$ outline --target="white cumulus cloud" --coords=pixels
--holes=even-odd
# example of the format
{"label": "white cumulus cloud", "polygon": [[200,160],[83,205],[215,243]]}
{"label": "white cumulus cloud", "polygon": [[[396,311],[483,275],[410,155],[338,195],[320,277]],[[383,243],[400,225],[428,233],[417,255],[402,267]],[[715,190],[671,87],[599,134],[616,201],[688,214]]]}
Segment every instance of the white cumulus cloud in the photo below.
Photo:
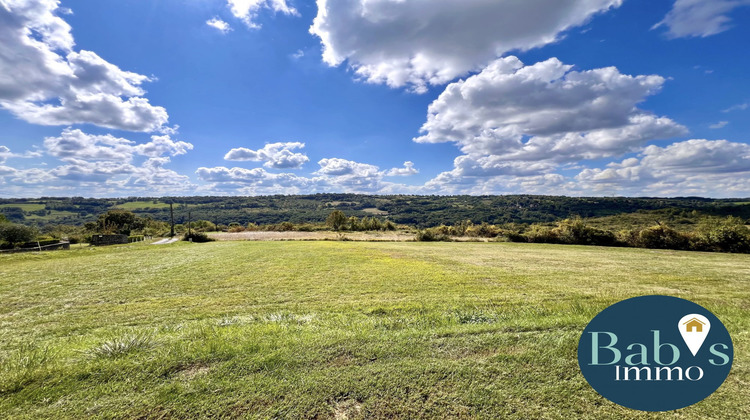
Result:
{"label": "white cumulus cloud", "polygon": [[415,187],[383,181],[383,178],[394,171],[409,172],[416,171],[410,163],[406,163],[404,168],[396,168],[385,171],[374,165],[338,158],[325,158],[318,161],[319,169],[308,176],[301,176],[290,173],[271,173],[262,168],[253,168],[201,167],[196,172],[199,179],[210,184],[203,188],[207,191],[220,191],[253,195],[264,194],[283,194],[331,192],[374,193],[390,193],[416,191]]}
{"label": "white cumulus cloud", "polygon": [[463,74],[480,69],[497,57],[514,50],[526,50],[558,41],[565,30],[585,23],[594,15],[620,6],[623,0],[409,0],[317,0],[318,13],[309,31],[320,38],[323,48],[323,60],[332,67],[347,61],[359,77],[373,83],[384,83],[394,87],[409,86],[418,93],[424,91],[429,84],[435,85],[444,84]]}
{"label": "white cumulus cloud", "polygon": [[226,22],[220,19],[220,18],[215,17],[211,19],[209,19],[206,23],[207,25],[212,27],[216,29],[222,33],[225,34],[233,30],[231,26]]}
{"label": "white cumulus cloud", "polygon": [[387,171],[386,174],[388,176],[409,176],[414,175],[420,172],[414,167],[414,163],[410,161],[405,161],[403,168],[393,168]]}
{"label": "white cumulus cloud", "polygon": [[109,134],[103,135],[94,135],[86,133],[78,129],[66,128],[59,137],[45,137],[44,144],[48,154],[65,161],[69,160],[88,161],[109,161],[128,162],[132,161],[135,155],[145,156],[155,158],[165,155],[175,156],[184,154],[193,149],[193,145],[186,142],[173,140],[169,135],[160,136],[156,135],[152,136],[150,142],[140,144],[124,138],[118,138]]}
{"label": "white cumulus cloud", "polygon": [[673,7],[663,20],[656,24],[652,29],[658,28],[663,26],[667,26],[667,36],[671,38],[692,37],[707,37],[721,33],[731,28],[731,19],[728,15],[735,9],[742,6],[750,5],[750,0],[676,0]]}
{"label": "white cumulus cloud", "polygon": [[747,110],[750,106],[750,104],[746,103],[741,103],[743,104],[738,104],[722,110],[723,113],[727,113],[737,111],[742,111]]}
{"label": "white cumulus cloud", "polygon": [[581,183],[581,187],[591,191],[638,195],[654,194],[659,195],[682,195],[737,196],[750,194],[750,145],[722,140],[694,139],[675,143],[662,147],[652,145],[645,148],[637,158],[630,158],[618,163],[612,163],[605,168],[585,169],[578,174],[576,180]]}
{"label": "white cumulus cloud", "polygon": [[260,26],[255,20],[261,10],[266,9],[273,11],[275,13],[281,13],[287,15],[298,16],[297,10],[288,4],[286,0],[227,0],[229,8],[234,16],[242,20],[249,28],[260,28]]}
{"label": "white cumulus cloud", "polygon": [[305,154],[292,152],[292,150],[304,148],[305,144],[300,142],[279,142],[267,144],[262,148],[257,150],[253,150],[245,148],[238,148],[232,149],[225,155],[224,159],[230,161],[244,161],[265,162],[264,166],[268,168],[281,169],[297,169],[302,167],[309,159]]}
{"label": "white cumulus cloud", "polygon": [[421,128],[423,135],[413,140],[422,143],[454,142],[465,155],[457,157],[455,164],[456,175],[478,176],[542,174],[562,164],[568,164],[585,159],[596,159],[615,156],[637,149],[650,140],[673,137],[685,134],[687,129],[667,118],[655,116],[638,108],[638,104],[660,89],[665,80],[659,76],[631,76],[622,74],[614,67],[583,71],[576,71],[554,58],[528,66],[513,56],[496,60],[480,73],[461,81],[448,85],[443,93],[429,106],[427,122]]}
{"label": "white cumulus cloud", "polygon": [[31,151],[27,151],[23,153],[15,153],[10,150],[7,146],[0,145],[0,164],[4,163],[10,158],[34,158],[39,157],[43,154],[40,151],[36,150]]}
{"label": "white cumulus cloud", "polygon": [[150,104],[141,85],[152,80],[146,76],[122,70],[91,51],[74,51],[75,45],[70,26],[59,16],[59,2],[55,0],[5,0],[0,3],[0,106],[22,119],[34,124],[47,125],[65,125],[88,123],[104,127],[133,131],[156,131],[169,120],[165,108]]}

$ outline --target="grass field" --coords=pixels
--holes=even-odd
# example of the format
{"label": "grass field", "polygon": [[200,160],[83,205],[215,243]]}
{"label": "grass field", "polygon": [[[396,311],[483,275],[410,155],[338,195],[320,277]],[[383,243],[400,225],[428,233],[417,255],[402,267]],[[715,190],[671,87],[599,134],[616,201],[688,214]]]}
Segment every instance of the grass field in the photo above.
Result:
{"label": "grass field", "polygon": [[46,205],[41,203],[20,203],[18,204],[0,204],[0,208],[19,208],[26,212],[42,210],[46,208]]}
{"label": "grass field", "polygon": [[114,208],[126,210],[148,209],[159,208],[169,208],[169,204],[160,202],[156,203],[152,201],[132,201],[128,202],[114,206]]}
{"label": "grass field", "polygon": [[[555,419],[602,418],[750,418],[750,292],[750,256],[632,249],[500,243],[384,243],[330,242],[224,242],[154,246],[143,244],[0,257],[0,414],[13,418],[169,418],[173,417],[276,418],[551,418]],[[734,339],[735,359],[730,377],[717,392],[699,404],[674,412],[658,414],[630,411],[601,398],[584,380],[577,366],[576,349],[582,329],[595,314],[618,300],[646,294],[666,294],[690,299],[714,312],[726,325]]]}
{"label": "grass field", "polygon": [[42,220],[51,220],[59,218],[68,217],[72,217],[78,214],[70,211],[62,211],[52,210],[51,213],[44,216],[30,215],[25,216],[25,219],[29,221]]}

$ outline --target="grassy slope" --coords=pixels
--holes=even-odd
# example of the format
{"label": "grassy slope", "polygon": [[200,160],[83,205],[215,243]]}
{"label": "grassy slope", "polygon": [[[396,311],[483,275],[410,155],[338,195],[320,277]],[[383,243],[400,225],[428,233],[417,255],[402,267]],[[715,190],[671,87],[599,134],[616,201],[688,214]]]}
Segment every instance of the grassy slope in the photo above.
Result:
{"label": "grassy slope", "polygon": [[[732,373],[720,390],[701,403],[665,416],[683,418],[738,418],[750,416],[750,373],[748,369],[750,313],[748,294],[750,256],[591,247],[490,243],[223,242],[206,244],[139,245],[0,257],[0,413],[22,418],[235,416],[296,418],[340,416],[378,418],[514,417],[521,418],[650,418],[658,415],[625,410],[603,399],[586,384],[577,367],[576,349],[581,330],[597,312],[618,300],[637,295],[665,294],[689,298],[718,314],[733,335],[736,355]],[[97,347],[134,336],[134,350],[118,356]]]}
{"label": "grassy slope", "polygon": [[114,208],[128,210],[146,209],[159,208],[168,208],[170,204],[161,202],[153,203],[153,201],[133,201],[114,206]]}
{"label": "grassy slope", "polygon": [[20,203],[18,204],[0,204],[0,208],[20,208],[24,211],[35,211],[45,209],[45,204],[35,203]]}

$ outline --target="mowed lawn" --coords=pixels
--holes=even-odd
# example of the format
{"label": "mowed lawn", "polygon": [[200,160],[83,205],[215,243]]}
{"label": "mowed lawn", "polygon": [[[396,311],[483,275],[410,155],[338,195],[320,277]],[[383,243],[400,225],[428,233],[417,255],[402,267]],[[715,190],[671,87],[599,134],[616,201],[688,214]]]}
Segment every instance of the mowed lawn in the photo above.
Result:
{"label": "mowed lawn", "polygon": [[[224,242],[154,246],[143,244],[105,248],[77,248],[70,251],[0,256],[0,417],[19,418],[406,418],[594,418],[750,418],[750,255],[738,255],[591,247],[498,243],[378,243],[332,242]],[[642,413],[622,408],[600,397],[584,380],[577,365],[577,345],[582,329],[600,310],[621,299],[647,294],[665,294],[689,299],[711,310],[724,322],[734,339],[735,359],[730,377],[717,392],[699,404],[670,413]]]}

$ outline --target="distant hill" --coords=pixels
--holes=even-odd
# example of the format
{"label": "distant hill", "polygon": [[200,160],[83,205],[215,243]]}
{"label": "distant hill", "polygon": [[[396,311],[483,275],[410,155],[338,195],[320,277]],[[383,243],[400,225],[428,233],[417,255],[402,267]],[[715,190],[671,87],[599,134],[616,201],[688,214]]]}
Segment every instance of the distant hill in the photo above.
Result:
{"label": "distant hill", "polygon": [[750,199],[712,199],[696,197],[670,198],[578,197],[522,195],[485,196],[437,196],[332,194],[314,194],[316,195],[239,197],[136,197],[113,199],[90,199],[78,197],[45,197],[34,199],[0,199],[0,212],[12,221],[41,226],[52,224],[80,225],[96,219],[98,215],[114,208],[127,209],[139,215],[165,221],[169,220],[169,203],[174,202],[176,223],[187,221],[189,209],[193,220],[209,220],[218,224],[241,223],[270,224],[284,222],[322,222],[332,210],[338,209],[351,216],[377,216],[398,223],[424,227],[456,223],[465,220],[495,224],[510,223],[545,223],[576,216],[587,218],[604,218],[626,214],[639,213],[639,219],[660,218],[687,218],[708,215],[724,216],[729,215],[750,219]]}

